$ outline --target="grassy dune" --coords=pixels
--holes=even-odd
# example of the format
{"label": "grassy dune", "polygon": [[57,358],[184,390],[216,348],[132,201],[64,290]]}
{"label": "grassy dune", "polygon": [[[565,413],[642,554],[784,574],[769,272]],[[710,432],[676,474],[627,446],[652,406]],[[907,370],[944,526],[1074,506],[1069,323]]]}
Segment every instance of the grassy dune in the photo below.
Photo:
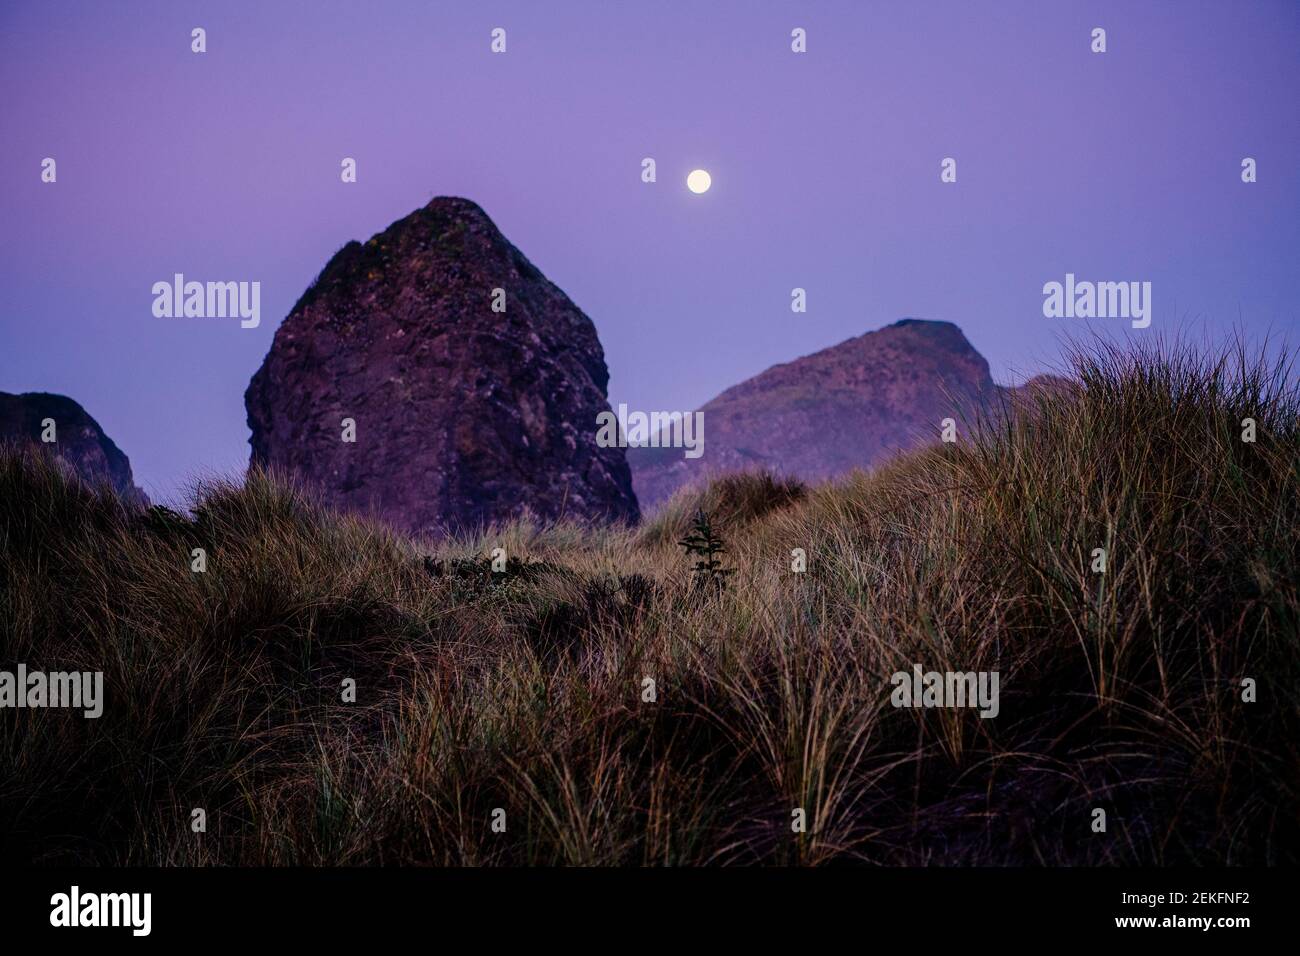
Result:
{"label": "grassy dune", "polygon": [[[1300,405],[1285,368],[1237,353],[1207,358],[1183,347],[1125,354],[1099,349],[1076,358],[1079,394],[1041,394],[995,422],[966,424],[960,440],[815,489],[751,474],[681,494],[636,530],[517,524],[472,539],[427,545],[321,509],[304,490],[264,475],[198,489],[189,515],[133,510],[25,452],[0,456],[0,668],[104,671],[106,707],[97,721],[65,710],[0,710],[0,855],[13,862],[130,864],[1051,864],[1298,863],[1300,848]],[[986,721],[969,709],[902,709],[890,705],[891,673],[924,669],[1000,673],[1000,715]],[[701,585],[679,543],[696,508],[707,511],[725,542],[726,586]],[[207,572],[189,570],[194,547],[208,552]],[[500,546],[510,563],[494,574],[487,556]],[[807,551],[807,572],[791,572],[793,548]],[[192,809],[206,810],[207,832],[191,832]],[[791,832],[793,809],[806,810],[807,832]],[[1105,574],[1091,570],[1097,547],[1108,549]],[[1107,832],[1093,832],[1093,808],[1106,810]],[[1241,440],[1246,417],[1257,421],[1257,441]],[[356,680],[356,703],[341,700],[344,680]],[[1242,679],[1255,680],[1257,700],[1244,703]],[[505,810],[505,833],[492,830],[493,809]],[[643,701],[644,678],[655,680],[656,701]]]}

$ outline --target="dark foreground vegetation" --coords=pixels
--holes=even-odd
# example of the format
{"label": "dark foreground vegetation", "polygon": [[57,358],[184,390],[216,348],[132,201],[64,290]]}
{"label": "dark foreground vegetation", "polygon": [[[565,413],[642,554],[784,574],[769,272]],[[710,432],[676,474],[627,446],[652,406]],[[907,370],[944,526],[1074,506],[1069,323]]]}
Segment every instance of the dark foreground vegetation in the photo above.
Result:
{"label": "dark foreground vegetation", "polygon": [[[1078,391],[1045,392],[982,428],[967,422],[958,442],[909,455],[878,471],[812,489],[764,475],[732,476],[676,498],[638,530],[516,524],[472,539],[428,545],[319,509],[305,492],[266,475],[199,488],[189,514],[139,509],[77,483],[40,455],[9,450],[0,459],[0,667],[104,672],[104,714],[95,720],[67,710],[0,709],[0,853],[8,862],[135,864],[1295,864],[1300,854],[1300,407],[1285,368],[1237,355],[1208,359],[1182,347],[1156,353],[1095,351],[1077,358]],[[999,672],[999,716],[982,720],[974,709],[896,709],[889,677],[918,663],[926,670]],[[193,548],[207,552],[207,571],[191,571]],[[808,570],[792,572],[792,550],[804,549]],[[194,809],[205,810],[207,832],[193,832]],[[806,832],[792,831],[793,810],[805,810]],[[1243,419],[1255,420],[1255,442],[1243,441]],[[493,570],[492,549],[504,548],[505,570]],[[1106,832],[1094,832],[1095,809],[1106,811]]]}

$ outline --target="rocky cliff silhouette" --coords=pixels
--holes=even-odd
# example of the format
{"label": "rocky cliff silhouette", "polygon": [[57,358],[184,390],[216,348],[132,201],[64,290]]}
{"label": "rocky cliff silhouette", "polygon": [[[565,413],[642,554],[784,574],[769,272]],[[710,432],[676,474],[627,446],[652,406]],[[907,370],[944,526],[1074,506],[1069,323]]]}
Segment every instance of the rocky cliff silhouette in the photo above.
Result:
{"label": "rocky cliff silhouette", "polygon": [[[975,409],[987,409],[1014,391],[994,384],[987,362],[954,323],[908,318],[790,362],[780,364],[728,389],[704,405],[704,454],[691,461],[677,448],[634,447],[627,450],[637,495],[643,509],[662,502],[680,487],[722,472],[761,468],[811,481],[834,477],[852,469],[876,464],[901,450],[939,440],[942,420],[953,417],[959,430]],[[1044,375],[1028,383],[1036,387],[1064,381]]]}

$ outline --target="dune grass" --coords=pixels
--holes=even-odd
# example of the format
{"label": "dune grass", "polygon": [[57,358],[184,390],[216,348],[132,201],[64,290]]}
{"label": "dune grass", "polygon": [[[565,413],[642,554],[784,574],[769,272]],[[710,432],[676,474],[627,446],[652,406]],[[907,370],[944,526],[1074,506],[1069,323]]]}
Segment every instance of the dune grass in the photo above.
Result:
{"label": "dune grass", "polygon": [[[197,489],[189,515],[132,509],[27,451],[0,454],[0,668],[103,671],[106,702],[99,720],[64,710],[0,710],[0,855],[12,862],[121,864],[628,864],[1296,864],[1300,845],[1300,405],[1286,366],[1235,352],[1208,358],[1184,347],[1121,352],[1099,347],[1076,357],[1077,391],[1043,393],[939,446],[817,488],[765,475],[734,475],[674,498],[637,529],[515,524],[469,540],[422,543],[322,509],[304,489],[264,473]],[[892,707],[890,674],[924,669],[1000,673],[1000,714],[986,721],[973,710]],[[698,587],[679,542],[698,508],[707,511],[725,541],[726,586]],[[206,550],[207,572],[191,571],[192,549]],[[792,572],[792,550],[805,550],[807,571]],[[206,832],[192,832],[193,809],[206,811]],[[1256,420],[1256,441],[1242,441],[1244,418]],[[504,571],[492,570],[493,548],[509,556]],[[791,830],[794,810],[805,811],[806,832]],[[1093,832],[1096,808],[1106,810],[1106,832]]]}

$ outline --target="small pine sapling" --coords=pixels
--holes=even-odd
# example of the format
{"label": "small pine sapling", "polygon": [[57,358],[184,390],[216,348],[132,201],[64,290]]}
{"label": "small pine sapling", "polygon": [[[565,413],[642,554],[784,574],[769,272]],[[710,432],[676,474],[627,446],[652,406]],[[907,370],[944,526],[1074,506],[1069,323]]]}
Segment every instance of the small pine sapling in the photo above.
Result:
{"label": "small pine sapling", "polygon": [[696,584],[703,586],[713,586],[720,592],[725,586],[726,576],[731,574],[734,569],[723,569],[719,555],[726,553],[724,543],[713,526],[710,517],[700,508],[693,518],[691,530],[678,544],[683,547],[688,558],[692,556],[697,557],[693,570]]}

